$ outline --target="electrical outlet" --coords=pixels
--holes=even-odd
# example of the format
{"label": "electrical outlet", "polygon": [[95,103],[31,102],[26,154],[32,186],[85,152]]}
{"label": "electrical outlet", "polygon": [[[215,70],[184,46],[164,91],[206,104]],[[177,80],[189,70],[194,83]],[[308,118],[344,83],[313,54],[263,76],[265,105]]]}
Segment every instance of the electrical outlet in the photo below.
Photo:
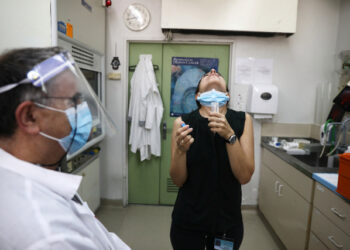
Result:
{"label": "electrical outlet", "polygon": [[245,84],[235,84],[233,85],[232,86],[232,101],[233,109],[237,111],[244,111],[244,113],[247,109],[247,103],[249,99],[249,97],[251,85]]}

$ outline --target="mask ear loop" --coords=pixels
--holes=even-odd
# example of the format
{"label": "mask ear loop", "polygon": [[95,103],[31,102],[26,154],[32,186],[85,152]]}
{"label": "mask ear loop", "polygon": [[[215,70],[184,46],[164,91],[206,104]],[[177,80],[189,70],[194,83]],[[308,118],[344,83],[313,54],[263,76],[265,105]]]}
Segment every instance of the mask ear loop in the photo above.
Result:
{"label": "mask ear loop", "polygon": [[69,151],[74,141],[75,135],[76,137],[77,127],[77,118],[78,120],[77,113],[77,100],[74,99],[75,117],[75,127],[73,132],[73,136],[71,141],[66,151],[60,159],[56,162],[52,164],[45,164],[41,166],[45,166],[49,167],[53,166],[57,166],[56,171],[60,172],[62,171],[61,166]]}
{"label": "mask ear loop", "polygon": [[[69,146],[68,147],[66,152],[65,155],[66,156],[70,150],[71,146],[72,146],[76,135],[77,129],[78,122],[77,124],[78,115],[77,112],[78,114],[77,107],[77,100],[74,99],[75,115],[75,125],[72,139]],[[60,166],[58,171],[61,171]]]}

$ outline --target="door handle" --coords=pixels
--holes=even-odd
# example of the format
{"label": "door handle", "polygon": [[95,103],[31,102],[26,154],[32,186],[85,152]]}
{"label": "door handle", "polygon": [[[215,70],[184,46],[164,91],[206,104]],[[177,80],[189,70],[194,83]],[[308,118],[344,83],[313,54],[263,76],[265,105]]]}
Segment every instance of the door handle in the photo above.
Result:
{"label": "door handle", "polygon": [[278,195],[279,197],[283,196],[281,192],[284,185],[279,185],[278,190]]}
{"label": "door handle", "polygon": [[162,127],[162,136],[163,140],[166,140],[167,134],[167,124],[164,120]]}

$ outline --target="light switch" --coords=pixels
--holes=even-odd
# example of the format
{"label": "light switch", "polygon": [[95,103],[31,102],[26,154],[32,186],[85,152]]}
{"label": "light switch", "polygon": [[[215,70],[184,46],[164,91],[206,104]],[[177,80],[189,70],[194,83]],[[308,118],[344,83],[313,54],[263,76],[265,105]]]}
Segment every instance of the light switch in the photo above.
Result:
{"label": "light switch", "polygon": [[111,80],[120,80],[121,78],[121,73],[119,72],[112,72],[108,73],[108,79]]}

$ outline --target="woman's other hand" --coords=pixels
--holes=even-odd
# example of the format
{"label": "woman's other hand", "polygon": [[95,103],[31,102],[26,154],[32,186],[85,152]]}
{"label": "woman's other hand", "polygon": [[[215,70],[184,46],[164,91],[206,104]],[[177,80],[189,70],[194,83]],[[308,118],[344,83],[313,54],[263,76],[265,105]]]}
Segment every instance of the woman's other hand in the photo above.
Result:
{"label": "woman's other hand", "polygon": [[171,158],[171,164],[169,172],[174,184],[180,187],[184,184],[187,178],[186,153],[189,149],[191,145],[194,141],[194,138],[190,134],[193,130],[193,128],[189,128],[189,125],[185,125],[180,116],[174,121],[172,134],[171,151],[172,151]]}
{"label": "woman's other hand", "polygon": [[180,126],[176,131],[175,138],[177,149],[181,151],[182,152],[187,152],[194,141],[194,139],[190,134],[193,130],[193,128],[191,128],[182,121],[180,121]]}

